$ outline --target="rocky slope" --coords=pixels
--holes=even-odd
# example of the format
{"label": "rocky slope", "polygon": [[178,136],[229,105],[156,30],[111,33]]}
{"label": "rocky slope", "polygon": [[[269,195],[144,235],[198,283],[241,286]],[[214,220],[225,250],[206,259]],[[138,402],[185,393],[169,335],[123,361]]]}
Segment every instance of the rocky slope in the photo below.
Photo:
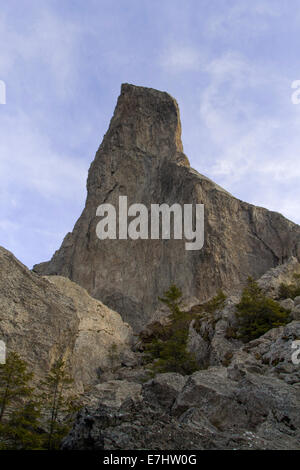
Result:
{"label": "rocky slope", "polygon": [[[63,443],[63,449],[88,449],[92,450],[113,449],[147,449],[151,450],[210,449],[300,449],[299,418],[300,396],[299,384],[293,388],[279,379],[269,377],[244,371],[238,375],[231,374],[231,369],[216,367],[194,373],[191,377],[183,377],[173,373],[159,375],[141,387],[139,399],[126,398],[120,407],[104,405],[100,402],[96,407],[85,407],[78,415],[72,430]],[[115,393],[121,385],[115,383]]]}
{"label": "rocky slope", "polygon": [[77,392],[82,392],[91,385],[99,382],[99,374],[111,368],[111,348],[116,343],[118,356],[117,364],[130,354],[130,346],[132,342],[132,331],[130,326],[123,322],[119,314],[111,310],[99,301],[90,297],[86,290],[67,279],[60,276],[42,277],[31,272],[8,251],[0,246],[0,338],[6,342],[8,351],[14,351],[27,361],[38,378],[43,377],[55,360],[61,357],[66,358],[71,374],[75,381],[75,388]]}
{"label": "rocky slope", "polygon": [[[248,275],[258,278],[270,268],[286,261],[292,255],[300,257],[300,227],[287,220],[279,214],[243,202],[235,198],[204,176],[191,169],[187,158],[183,152],[179,111],[176,101],[166,93],[151,89],[124,84],[111,123],[91,165],[88,176],[86,205],[72,232],[67,234],[60,249],[55,253],[51,261],[35,266],[34,270],[40,274],[65,276],[82,286],[93,296],[117,311],[138,331],[143,328],[157,307],[157,298],[174,283],[181,287],[185,296],[204,300],[212,296],[220,286],[229,291],[241,285]],[[96,216],[96,207],[105,202],[118,207],[119,195],[128,196],[128,204],[142,203],[149,208],[152,203],[178,204],[203,203],[205,207],[205,244],[201,251],[185,251],[185,240],[99,240],[96,235],[96,226],[99,220]]]}
{"label": "rocky slope", "polygon": [[[130,370],[122,368],[114,372],[114,377],[97,385],[91,396],[87,398],[86,407],[78,414],[72,430],[63,443],[63,449],[249,449],[300,449],[300,365],[292,362],[292,342],[300,338],[300,298],[283,302],[291,307],[291,322],[284,326],[272,329],[259,338],[246,344],[226,336],[227,328],[233,324],[235,305],[239,296],[229,298],[226,305],[215,313],[214,323],[202,314],[201,328],[194,332],[191,324],[189,346],[197,356],[199,367],[205,367],[189,376],[172,373],[159,374],[154,378],[145,382],[140,366],[134,365]],[[293,273],[300,273],[300,265],[295,258],[286,264],[270,271],[259,281],[262,287],[277,296],[280,282],[290,283]]]}

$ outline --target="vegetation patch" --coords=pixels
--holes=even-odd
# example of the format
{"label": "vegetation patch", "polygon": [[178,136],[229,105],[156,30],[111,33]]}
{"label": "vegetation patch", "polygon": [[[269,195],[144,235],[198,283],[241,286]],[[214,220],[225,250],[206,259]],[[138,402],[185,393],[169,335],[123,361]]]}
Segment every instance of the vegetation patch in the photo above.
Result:
{"label": "vegetation patch", "polygon": [[248,342],[257,338],[264,334],[271,329],[277,327],[287,324],[290,320],[290,311],[285,309],[276,301],[264,295],[257,283],[253,278],[249,277],[248,279],[247,286],[244,288],[240,302],[236,305],[236,317],[237,315],[239,325],[236,332],[236,337],[244,342]]}
{"label": "vegetation patch", "polygon": [[290,284],[286,284],[282,283],[280,286],[279,291],[279,299],[285,299],[289,298],[293,299],[298,296],[300,296],[300,274],[293,274],[294,282]]}
{"label": "vegetation patch", "polygon": [[194,327],[199,328],[204,314],[212,316],[216,309],[221,308],[224,304],[226,297],[221,291],[217,296],[208,302],[200,305],[188,312],[183,312],[180,307],[182,296],[182,292],[175,285],[171,285],[168,291],[159,300],[168,306],[170,312],[168,324],[163,326],[158,322],[153,325],[151,337],[144,338],[142,333],[140,337],[143,344],[145,351],[146,362],[148,363],[153,375],[157,373],[170,372],[177,372],[184,375],[188,375],[199,369],[195,356],[187,350],[187,344],[190,322],[195,319]]}
{"label": "vegetation patch", "polygon": [[71,396],[68,392],[72,382],[65,370],[64,362],[60,360],[54,364],[44,380],[36,387],[32,386],[33,375],[28,369],[28,364],[12,351],[8,356],[5,364],[0,364],[0,450],[54,450],[59,449],[61,440],[69,431],[74,414],[78,409],[77,397]]}
{"label": "vegetation patch", "polygon": [[191,311],[198,314],[195,317],[194,328],[199,334],[200,330],[201,324],[203,320],[207,320],[213,324],[213,326],[217,323],[214,315],[216,311],[223,309],[225,304],[226,296],[222,290],[219,290],[216,296],[207,302],[194,307]]}

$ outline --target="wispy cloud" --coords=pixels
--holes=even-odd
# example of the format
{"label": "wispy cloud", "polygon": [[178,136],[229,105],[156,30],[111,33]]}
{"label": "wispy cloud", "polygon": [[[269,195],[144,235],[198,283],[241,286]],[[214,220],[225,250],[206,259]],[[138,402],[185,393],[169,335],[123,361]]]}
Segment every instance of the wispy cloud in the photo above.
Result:
{"label": "wispy cloud", "polygon": [[199,51],[196,47],[187,46],[181,45],[171,44],[170,46],[166,47],[160,57],[159,61],[161,66],[169,72],[174,73],[178,73],[185,72],[198,69],[201,63],[201,57]]}
{"label": "wispy cloud", "polygon": [[[272,69],[263,68],[239,55],[228,53],[208,64],[206,69],[209,75],[209,84],[200,94],[199,114],[201,118],[202,134],[207,136],[202,151],[206,151],[206,159],[210,162],[207,168],[208,174],[233,193],[256,204],[266,206],[300,222],[298,212],[294,211],[296,205],[300,205],[300,197],[297,184],[300,174],[299,158],[300,136],[297,131],[300,123],[300,110],[292,106],[290,100],[290,84],[287,76],[274,74]],[[298,201],[295,205],[295,197]]]}
{"label": "wispy cloud", "polygon": [[[80,49],[80,41],[82,30],[81,26],[65,19],[61,18],[45,6],[39,10],[31,22],[27,27],[20,29],[15,29],[10,26],[10,22],[8,18],[8,14],[2,11],[0,15],[0,41],[2,45],[0,60],[0,67],[1,73],[5,76],[9,76],[9,74],[21,69],[27,74],[34,70],[37,75],[32,77],[32,85],[34,86],[44,74],[48,74],[48,82],[50,87],[62,98],[70,94],[79,63],[78,57],[78,53]],[[38,63],[39,68],[35,68]]]}
{"label": "wispy cloud", "polygon": [[51,198],[56,197],[62,200],[82,198],[87,166],[83,160],[77,159],[69,155],[58,154],[53,150],[48,137],[42,135],[28,115],[20,112],[13,117],[8,117],[2,116],[0,131],[1,149],[0,168],[1,188],[19,187],[23,189],[28,189],[35,190],[40,198]]}
{"label": "wispy cloud", "polygon": [[269,19],[278,17],[280,14],[280,8],[276,0],[270,1],[253,0],[250,2],[247,0],[240,0],[237,2],[226,2],[227,8],[220,8],[216,9],[214,15],[208,18],[205,27],[206,34],[215,37],[224,37],[228,40],[238,33],[243,32],[251,36],[262,34],[270,27],[270,23]]}

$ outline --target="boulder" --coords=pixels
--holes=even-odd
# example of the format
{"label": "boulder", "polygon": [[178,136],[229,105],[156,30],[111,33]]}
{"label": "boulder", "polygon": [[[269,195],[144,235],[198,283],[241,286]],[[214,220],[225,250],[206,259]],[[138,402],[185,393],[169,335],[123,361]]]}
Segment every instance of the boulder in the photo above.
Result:
{"label": "boulder", "polygon": [[175,400],[178,394],[183,388],[188,378],[176,373],[165,373],[163,374],[159,374],[153,379],[144,384],[143,389],[143,394],[146,400],[150,402],[154,401],[161,406],[165,408],[170,408]]}
{"label": "boulder", "polygon": [[99,404],[119,409],[124,402],[130,398],[131,400],[136,401],[140,400],[142,398],[141,395],[142,386],[137,383],[125,380],[109,380],[109,381],[95,385],[91,391],[84,396],[83,403],[87,404],[90,406],[96,406]]}
{"label": "boulder", "polygon": [[292,256],[284,263],[273,268],[268,270],[258,281],[259,285],[267,296],[274,298],[278,297],[279,290],[281,283],[288,284],[292,284],[294,281],[294,274],[300,274],[300,263],[296,257]]}
{"label": "boulder", "polygon": [[295,297],[294,301],[294,305],[296,306],[300,305],[300,296],[296,296],[298,297]]}
{"label": "boulder", "polygon": [[285,299],[281,301],[280,300],[280,304],[284,309],[289,310],[293,311],[291,310],[293,310],[295,305],[296,305],[294,301],[291,299]]}

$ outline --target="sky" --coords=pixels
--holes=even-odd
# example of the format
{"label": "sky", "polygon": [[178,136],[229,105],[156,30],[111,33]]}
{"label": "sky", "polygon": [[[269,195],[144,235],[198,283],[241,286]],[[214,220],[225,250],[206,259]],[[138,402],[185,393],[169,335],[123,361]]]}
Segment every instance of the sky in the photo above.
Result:
{"label": "sky", "polygon": [[0,243],[30,268],[36,263],[50,259],[83,210],[86,196],[86,181],[88,169],[108,127],[122,83],[131,83],[167,91],[177,99],[181,113],[183,146],[193,168],[214,180],[239,199],[279,212],[300,225],[300,162],[300,104],[292,103],[292,83],[300,78],[299,34],[300,28],[300,2],[296,0],[146,0],[11,0],[7,2],[0,0],[0,81],[6,88],[6,104],[0,104]]}

